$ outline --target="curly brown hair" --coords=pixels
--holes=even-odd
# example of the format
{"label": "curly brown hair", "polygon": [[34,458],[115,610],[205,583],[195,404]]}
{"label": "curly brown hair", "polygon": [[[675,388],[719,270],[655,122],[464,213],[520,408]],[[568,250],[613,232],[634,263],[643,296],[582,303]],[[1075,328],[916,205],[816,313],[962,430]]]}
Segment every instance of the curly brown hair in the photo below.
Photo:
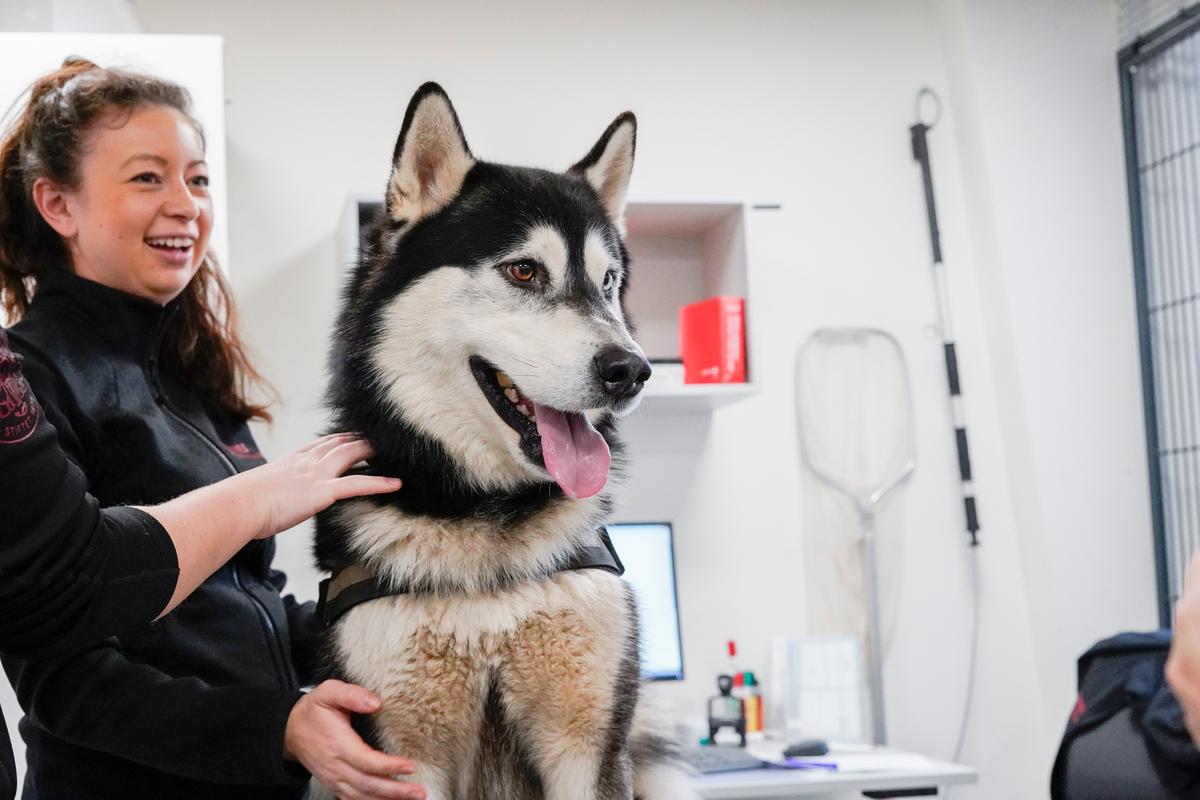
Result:
{"label": "curly brown hair", "polygon": [[[171,82],[123,69],[101,68],[86,59],[71,57],[57,70],[39,78],[30,88],[28,101],[0,140],[0,301],[11,325],[23,317],[36,292],[38,276],[51,269],[73,269],[65,242],[42,217],[31,198],[35,180],[45,177],[66,191],[80,187],[81,163],[94,125],[151,106],[169,106],[185,116],[204,140],[202,128],[191,114],[191,97],[185,88]],[[254,386],[274,397],[275,393],[250,362],[236,329],[236,311],[230,289],[210,252],[179,297],[180,317],[168,346],[171,366],[220,408],[237,419],[270,421],[269,402],[254,403],[248,397]]]}

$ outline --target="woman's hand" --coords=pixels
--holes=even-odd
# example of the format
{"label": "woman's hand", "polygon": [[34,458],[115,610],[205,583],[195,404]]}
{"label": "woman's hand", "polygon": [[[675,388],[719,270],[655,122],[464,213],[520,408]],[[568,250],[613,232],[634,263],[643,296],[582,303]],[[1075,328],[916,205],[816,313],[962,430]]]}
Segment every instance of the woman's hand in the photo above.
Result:
{"label": "woman's hand", "polygon": [[338,500],[359,496],[392,492],[400,488],[402,482],[396,478],[362,475],[343,475],[349,468],[375,454],[370,444],[356,434],[343,433],[324,436],[301,447],[283,458],[269,462],[231,479],[244,481],[246,493],[259,504],[260,526],[255,538],[266,538],[299,524]]}
{"label": "woman's hand", "polygon": [[350,713],[372,713],[381,706],[378,697],[363,688],[335,680],[327,680],[308,693],[293,707],[286,724],[284,744],[285,757],[299,761],[327,789],[343,800],[424,800],[426,794],[418,785],[398,782],[395,776],[412,773],[414,766],[407,759],[382,753],[369,747],[350,726]]}
{"label": "woman's hand", "polygon": [[374,454],[369,444],[356,434],[335,434],[321,437],[286,456],[196,490],[161,505],[142,508],[161,523],[174,543],[179,566],[179,575],[174,592],[161,614],[169,612],[251,540],[268,537],[299,524],[339,499],[397,491],[401,484],[398,479],[364,475],[342,475],[353,465]]}
{"label": "woman's hand", "polygon": [[1185,723],[1193,741],[1200,744],[1200,552],[1192,557],[1186,574],[1184,592],[1176,604],[1174,629],[1171,647],[1165,670],[1165,675],[1183,710]]}

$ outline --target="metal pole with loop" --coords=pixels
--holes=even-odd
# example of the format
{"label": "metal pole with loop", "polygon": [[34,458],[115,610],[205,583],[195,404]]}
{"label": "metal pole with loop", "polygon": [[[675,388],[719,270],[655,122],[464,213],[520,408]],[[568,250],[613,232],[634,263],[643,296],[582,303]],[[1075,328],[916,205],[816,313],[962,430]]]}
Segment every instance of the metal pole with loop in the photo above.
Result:
{"label": "metal pole with loop", "polygon": [[[932,251],[933,270],[949,393],[965,515],[965,525],[972,546],[978,546],[979,520],[973,482],[955,342],[953,332],[948,290],[943,260],[933,187],[927,135],[941,117],[941,103],[937,95],[929,88],[921,88],[916,97],[916,123],[910,127],[913,157],[920,164]],[[922,122],[922,106],[925,101],[932,103],[934,110],[932,121]]]}

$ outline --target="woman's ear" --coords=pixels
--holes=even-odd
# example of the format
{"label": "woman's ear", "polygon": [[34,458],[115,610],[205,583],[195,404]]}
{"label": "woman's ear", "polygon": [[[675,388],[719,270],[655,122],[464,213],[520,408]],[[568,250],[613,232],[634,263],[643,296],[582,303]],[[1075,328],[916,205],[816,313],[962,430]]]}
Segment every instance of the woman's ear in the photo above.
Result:
{"label": "woman's ear", "polygon": [[39,213],[49,226],[64,238],[70,238],[78,234],[78,225],[73,214],[66,192],[46,177],[36,179],[32,188],[32,199]]}

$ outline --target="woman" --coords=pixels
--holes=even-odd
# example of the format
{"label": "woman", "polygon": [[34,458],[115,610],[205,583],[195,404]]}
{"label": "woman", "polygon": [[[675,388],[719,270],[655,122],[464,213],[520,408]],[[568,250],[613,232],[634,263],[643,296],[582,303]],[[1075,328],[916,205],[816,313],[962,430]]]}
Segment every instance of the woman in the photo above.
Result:
{"label": "woman", "polygon": [[[0,328],[0,474],[21,479],[0,481],[0,518],[6,522],[0,544],[0,652],[31,658],[66,652],[147,623],[170,610],[247,543],[291,527],[339,498],[396,490],[396,481],[362,475],[338,476],[372,451],[362,440],[342,435],[326,436],[271,464],[234,476],[158,506],[141,509],[129,507],[100,508],[95,498],[85,493],[86,478],[58,447],[56,431],[45,419]],[[0,800],[11,800],[16,791],[15,768],[6,726],[0,714]],[[377,700],[365,690],[338,687],[353,710],[368,711]],[[354,736],[346,728],[342,738]]]}
{"label": "woman", "polygon": [[[212,213],[200,128],[190,116],[186,92],[173,84],[76,60],[34,84],[28,105],[0,145],[0,273],[13,350],[25,358],[25,374],[68,456],[80,466],[101,505],[157,503],[263,464],[246,422],[269,415],[246,396],[246,383],[257,379],[236,338],[227,289],[207,252]],[[392,780],[404,763],[334,735],[354,707],[344,686],[330,681],[304,696],[298,688],[315,678],[317,625],[311,607],[280,596],[284,575],[270,569],[274,543],[255,540],[240,551],[159,622],[71,654],[36,660],[3,659],[27,715],[20,725],[29,760],[24,798],[301,797],[307,769],[344,797],[421,797],[420,789]]]}

